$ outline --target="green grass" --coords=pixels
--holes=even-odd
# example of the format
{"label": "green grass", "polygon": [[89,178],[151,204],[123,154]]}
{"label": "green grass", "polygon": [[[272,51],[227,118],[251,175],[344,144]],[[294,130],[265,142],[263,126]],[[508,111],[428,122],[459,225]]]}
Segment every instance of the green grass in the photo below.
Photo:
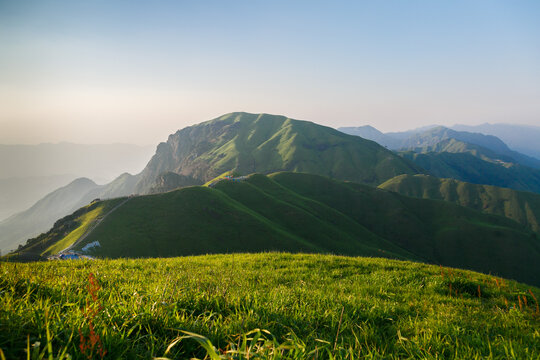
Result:
{"label": "green grass", "polygon": [[[540,289],[477,273],[416,263],[372,258],[357,258],[322,255],[295,255],[279,253],[204,256],[162,259],[73,261],[20,264],[0,263],[0,348],[7,358],[26,358],[27,350],[31,359],[56,359],[68,354],[72,359],[84,359],[80,344],[90,339],[90,322],[95,332],[93,353],[88,347],[84,352],[96,358],[98,345],[106,351],[105,358],[147,359],[165,356],[169,358],[258,359],[536,359],[540,357],[540,316],[535,298],[540,297]],[[89,279],[91,272],[97,281],[92,287]]]}

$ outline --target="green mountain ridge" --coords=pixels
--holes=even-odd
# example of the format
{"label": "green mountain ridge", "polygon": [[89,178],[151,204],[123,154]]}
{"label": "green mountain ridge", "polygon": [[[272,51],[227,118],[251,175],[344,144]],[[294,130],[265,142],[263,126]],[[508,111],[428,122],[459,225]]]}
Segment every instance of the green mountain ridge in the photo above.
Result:
{"label": "green mountain ridge", "polygon": [[409,152],[411,151],[417,153],[440,153],[444,152],[451,153],[468,153],[482,160],[504,165],[511,165],[516,161],[511,157],[506,155],[502,155],[490,149],[475,144],[471,144],[454,138],[447,138],[430,145],[426,145],[404,149],[400,152]]}
{"label": "green mountain ridge", "polygon": [[540,159],[540,144],[538,140],[540,137],[540,127],[536,126],[500,123],[492,124],[487,123],[475,126],[465,125],[456,125],[451,128],[458,131],[477,132],[498,137],[503,141],[511,148],[530,157]]}
{"label": "green mountain ridge", "polygon": [[540,195],[492,186],[467,183],[452,179],[442,179],[426,175],[401,175],[380,185],[379,188],[418,198],[441,200],[455,203],[459,205],[472,208],[483,212],[507,217],[529,227],[536,232],[540,232]]}
{"label": "green mountain ridge", "polygon": [[[242,181],[220,181],[211,188],[196,186],[155,195],[132,197],[107,217],[75,248],[80,250],[86,244],[98,241],[100,245],[88,253],[100,257],[164,257],[213,253],[276,251],[330,253],[410,259],[488,272],[534,284],[540,283],[540,244],[536,235],[517,223],[504,217],[486,214],[446,202],[413,198],[355,183],[338,181],[315,175],[296,173],[277,173],[269,176],[253,175]],[[31,241],[19,252],[18,256],[31,254],[50,255],[56,242],[65,240],[66,235],[53,228],[50,233]]]}
{"label": "green mountain ridge", "polygon": [[499,163],[492,161],[487,161],[480,158],[469,152],[458,152],[454,153],[448,152],[432,152],[426,153],[404,152],[399,154],[412,161],[419,166],[425,169],[431,175],[441,178],[453,178],[462,181],[478,184],[482,184],[508,188],[521,191],[527,191],[540,193],[540,170],[517,164]]}
{"label": "green mountain ridge", "polygon": [[434,146],[442,141],[452,139],[465,143],[475,145],[491,151],[494,153],[509,157],[512,152],[505,143],[495,136],[480,134],[482,133],[473,133],[462,131],[457,131],[441,126],[439,126],[420,133],[416,133],[408,138],[400,145],[402,147],[398,150],[407,150],[415,148],[420,148]]}

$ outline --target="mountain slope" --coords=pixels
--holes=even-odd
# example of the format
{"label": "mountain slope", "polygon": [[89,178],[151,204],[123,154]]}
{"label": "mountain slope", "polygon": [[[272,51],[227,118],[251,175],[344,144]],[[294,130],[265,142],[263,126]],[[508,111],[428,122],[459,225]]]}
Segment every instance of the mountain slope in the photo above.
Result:
{"label": "mountain slope", "polygon": [[[439,126],[427,130],[399,133],[383,134],[372,128],[363,134],[376,140],[381,139],[385,141],[388,137],[400,143],[394,147],[403,149],[400,154],[425,170],[430,174],[442,178],[451,178],[476,184],[484,184],[509,188],[522,191],[540,192],[540,169],[524,165],[538,166],[540,161],[510,150],[506,144],[496,137],[481,134],[453,130]],[[351,131],[349,127],[341,129]]]}
{"label": "mountain slope", "polygon": [[49,193],[69,183],[78,177],[71,175],[58,175],[56,176],[44,176],[24,177],[0,178],[0,221],[5,219],[19,212],[26,210]]}
{"label": "mountain slope", "polygon": [[436,152],[426,153],[405,152],[400,154],[423,168],[431,174],[440,178],[452,178],[463,181],[478,184],[483,184],[509,188],[522,191],[540,192],[540,170],[516,164],[500,163],[482,160],[469,152],[459,153],[451,153],[447,152],[435,153]]}
{"label": "mountain slope", "polygon": [[[161,194],[136,197],[132,198],[107,217],[75,248],[80,250],[86,244],[98,241],[100,245],[91,251],[93,255],[111,257],[152,257],[247,251],[254,252],[274,250],[333,253],[414,259],[494,273],[535,284],[540,283],[540,244],[535,234],[513,221],[503,217],[485,214],[449,203],[413,198],[355,183],[337,181],[316,175],[295,173],[279,173],[269,176],[253,175],[243,180],[222,180],[210,188],[195,186]],[[41,254],[47,255],[51,245],[39,246],[39,242],[51,240],[45,238],[32,240],[20,253],[29,254],[31,246],[41,249]],[[56,228],[50,233],[60,233]]]}
{"label": "mountain slope", "polygon": [[434,126],[398,133],[381,133],[377,129],[370,127],[348,128],[340,128],[339,130],[349,134],[358,135],[377,142],[394,150],[422,152],[469,152],[485,160],[492,161],[502,161],[540,169],[540,160],[535,158],[510,149],[501,139],[495,136],[482,134],[477,132],[459,131],[441,126]]}
{"label": "mountain slope", "polygon": [[535,158],[540,159],[540,142],[537,140],[540,139],[540,127],[536,126],[505,124],[482,124],[477,126],[459,125],[452,126],[452,129],[460,131],[479,132],[484,134],[496,136],[506,143],[510,148],[521,153]]}
{"label": "mountain slope", "polygon": [[502,155],[508,155],[511,151],[503,141],[494,136],[485,135],[478,133],[473,133],[456,131],[442,126],[439,126],[423,132],[415,134],[407,138],[401,145],[401,150],[405,150],[433,146],[444,140],[453,139],[466,143],[480,146]]}
{"label": "mountain slope", "polygon": [[3,253],[12,250],[25,243],[27,239],[31,238],[50,229],[53,225],[55,221],[88,204],[95,199],[104,199],[130,195],[135,187],[138,177],[125,173],[106,185],[98,185],[89,179],[83,178],[77,179],[69,184],[54,191],[47,195],[27,210],[17,214],[5,220],[0,222],[0,251]]}
{"label": "mountain slope", "polygon": [[450,179],[441,179],[425,175],[400,175],[380,185],[379,188],[418,198],[442,200],[451,202],[487,213],[504,216],[530,227],[533,231],[540,232],[540,195],[527,192],[522,192],[493,186],[473,184]]}
{"label": "mountain slope", "polygon": [[69,184],[54,191],[43,198],[27,210],[0,222],[0,250],[4,253],[15,248],[29,238],[35,236],[48,229],[53,225],[54,221],[66,215],[71,213],[83,205],[80,201],[81,194],[85,194],[92,190],[99,188],[99,186],[89,179],[81,178],[73,181]]}
{"label": "mountain slope", "polygon": [[418,152],[421,148],[423,152],[438,151],[434,148],[440,143],[452,139],[466,144],[475,145],[476,150],[479,151],[483,159],[489,158],[493,160],[500,160],[540,169],[540,160],[525,155],[512,150],[500,139],[491,135],[485,135],[478,133],[473,133],[462,131],[457,131],[443,127],[436,127],[425,132],[414,135],[405,140],[401,145],[401,150],[412,150]]}
{"label": "mountain slope", "polygon": [[376,185],[396,175],[405,173],[412,174],[420,172],[419,168],[373,142],[354,136],[347,135],[333,129],[305,121],[293,120],[285,117],[265,114],[231,113],[210,121],[185,128],[170,136],[167,142],[159,145],[156,153],[142,173],[141,179],[136,188],[137,193],[148,193],[159,175],[166,172],[171,172],[195,178],[203,183],[229,170],[233,170],[243,174],[282,171],[307,172],[327,176],[338,179],[361,182]]}

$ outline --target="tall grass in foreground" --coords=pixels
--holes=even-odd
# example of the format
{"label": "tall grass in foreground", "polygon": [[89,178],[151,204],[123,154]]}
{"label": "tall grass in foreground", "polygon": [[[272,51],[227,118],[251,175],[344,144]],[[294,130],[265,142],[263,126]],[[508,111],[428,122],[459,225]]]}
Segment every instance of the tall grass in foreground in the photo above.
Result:
{"label": "tall grass in foreground", "polygon": [[540,359],[540,316],[537,299],[540,291],[536,288],[482,274],[415,263],[380,259],[270,253],[203,256],[167,259],[75,261],[24,264],[0,263],[0,357],[30,359],[149,358],[266,359],[378,359],[436,358]]}

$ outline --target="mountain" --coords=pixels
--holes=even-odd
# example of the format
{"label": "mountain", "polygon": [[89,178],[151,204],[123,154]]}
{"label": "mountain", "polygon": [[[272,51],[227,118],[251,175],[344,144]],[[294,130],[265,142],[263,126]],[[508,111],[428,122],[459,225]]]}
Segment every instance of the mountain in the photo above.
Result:
{"label": "mountain", "polygon": [[528,192],[524,192],[493,186],[473,184],[452,179],[442,179],[431,176],[419,174],[420,175],[400,175],[380,185],[379,188],[418,198],[441,200],[455,203],[459,205],[472,208],[486,213],[504,216],[524,225],[536,232],[540,233],[540,194],[535,194]]}
{"label": "mountain", "polygon": [[18,177],[4,178],[0,178],[0,221],[16,213],[29,208],[37,201],[56,189],[69,183],[78,177],[71,175],[56,175],[52,176]]}
{"label": "mountain", "polygon": [[3,253],[15,249],[19,244],[24,244],[26,240],[50,229],[56,220],[70,214],[75,210],[87,204],[96,199],[104,199],[130,195],[139,177],[125,173],[110,183],[105,185],[98,185],[89,179],[85,178],[79,178],[67,185],[58,189],[47,195],[27,210],[14,215],[0,222],[0,251]]}
{"label": "mountain", "polygon": [[[540,242],[537,235],[516,222],[501,216],[486,214],[447,202],[414,198],[356,183],[338,181],[316,175],[297,173],[278,173],[268,176],[256,175],[219,181],[211,187],[194,186],[156,195],[139,196],[95,203],[63,221],[58,221],[50,232],[30,241],[15,256],[48,255],[74,244],[79,251],[86,245],[99,242],[89,253],[99,257],[158,257],[213,253],[279,251],[330,253],[412,259],[493,273],[534,284],[540,284]],[[91,227],[93,228],[79,244],[75,242]]]}
{"label": "mountain", "polygon": [[[339,179],[363,182],[376,185],[399,174],[415,174],[421,171],[419,167],[375,143],[355,136],[347,135],[330,128],[305,121],[292,120],[287,117],[264,114],[231,113],[210,121],[185,128],[170,136],[167,142],[159,144],[155,154],[141,173],[137,175],[124,174],[108,184],[87,189],[78,193],[68,191],[73,203],[43,201],[46,205],[20,213],[14,218],[0,224],[0,248],[4,251],[17,245],[16,238],[20,245],[29,237],[48,230],[55,220],[70,213],[97,198],[104,199],[130,195],[134,193],[144,194],[168,191],[184,186],[202,184],[227,171],[248,174],[253,172],[298,171],[324,175]],[[21,224],[29,224],[38,217],[40,212],[42,220],[29,227],[17,228]]]}
{"label": "mountain", "polygon": [[540,193],[540,170],[516,164],[483,160],[469,152],[454,153],[446,152],[415,153],[411,151],[401,153],[402,156],[412,161],[419,166],[423,168],[432,175],[441,178],[451,178],[476,184],[483,184],[509,188],[517,190]]}
{"label": "mountain", "polygon": [[433,125],[429,125],[416,128],[404,131],[398,132],[389,132],[384,134],[386,135],[393,138],[401,140],[405,140],[410,137],[415,135],[421,133],[428,131],[434,128],[440,127],[442,125],[431,124]]}
{"label": "mountain", "polygon": [[265,114],[231,113],[209,121],[182,129],[169,137],[167,142],[159,144],[156,153],[141,174],[141,178],[136,188],[136,193],[148,193],[160,174],[170,172],[191,177],[203,183],[227,171],[231,170],[244,174],[283,171],[305,172],[327,176],[338,179],[353,181],[376,185],[399,174],[415,174],[422,170],[374,142],[354,136],[347,135],[334,129],[309,122],[290,119],[288,117]]}
{"label": "mountain", "polygon": [[404,151],[427,152],[440,152],[444,151],[455,152],[469,152],[486,160],[509,162],[540,169],[540,160],[535,158],[510,149],[502,140],[495,136],[472,132],[462,131],[458,131],[441,126],[431,126],[403,132],[383,134],[373,127],[350,128],[339,128],[339,130],[349,134],[361,136],[367,139],[375,141],[382,145],[394,150]]}
{"label": "mountain", "polygon": [[470,145],[475,145],[477,149],[484,148],[484,153],[490,153],[489,157],[493,160],[501,160],[505,162],[509,162],[540,169],[540,160],[527,156],[512,150],[501,140],[494,136],[477,133],[473,133],[461,131],[457,131],[443,127],[437,127],[427,131],[413,135],[401,143],[400,150],[405,151],[410,150],[418,152],[424,152],[437,151],[433,149],[441,142],[446,142],[451,139]]}
{"label": "mountain", "polygon": [[498,154],[504,155],[511,151],[501,140],[496,137],[485,135],[478,133],[462,132],[453,130],[442,126],[439,126],[423,132],[414,134],[405,139],[400,145],[400,150],[406,150],[416,148],[421,148],[433,146],[442,141],[448,139],[453,139],[467,143],[477,145],[490,150]]}
{"label": "mountain", "polygon": [[9,250],[14,249],[26,239],[35,236],[48,229],[53,225],[54,221],[72,212],[82,206],[80,201],[81,195],[100,187],[88,178],[81,178],[75,180],[69,184],[56,190],[49,194],[25,211],[12,216],[0,222],[0,250],[3,254]]}
{"label": "mountain", "polygon": [[[399,141],[399,145],[394,147],[401,149],[400,155],[409,160],[432,175],[442,178],[452,178],[467,182],[510,188],[523,191],[540,192],[540,169],[534,167],[540,164],[538,160],[510,150],[506,144],[496,137],[479,134],[452,130],[441,126],[436,126],[417,133],[413,131],[403,133],[377,134],[376,129],[364,132],[364,135],[375,138],[381,134],[385,137],[394,137],[394,141]],[[349,132],[351,128],[342,128]]]}
{"label": "mountain", "polygon": [[455,130],[462,131],[479,132],[488,135],[496,136],[506,143],[511,149],[535,158],[540,159],[540,142],[537,140],[540,139],[540,127],[538,126],[519,125],[509,124],[485,124],[475,126],[461,125],[456,125],[450,128]]}
{"label": "mountain", "polygon": [[390,149],[398,149],[401,145],[401,140],[398,139],[391,136],[386,135],[370,125],[355,127],[341,127],[337,129],[337,130],[347,134],[358,136],[362,137],[362,138],[374,141],[383,146]]}
{"label": "mountain", "polygon": [[499,164],[512,164],[516,161],[511,157],[502,155],[491,150],[475,144],[468,143],[452,138],[446,138],[431,145],[427,145],[415,147],[404,148],[402,151],[411,151],[417,153],[441,153],[445,152],[450,153],[468,153],[483,160]]}

